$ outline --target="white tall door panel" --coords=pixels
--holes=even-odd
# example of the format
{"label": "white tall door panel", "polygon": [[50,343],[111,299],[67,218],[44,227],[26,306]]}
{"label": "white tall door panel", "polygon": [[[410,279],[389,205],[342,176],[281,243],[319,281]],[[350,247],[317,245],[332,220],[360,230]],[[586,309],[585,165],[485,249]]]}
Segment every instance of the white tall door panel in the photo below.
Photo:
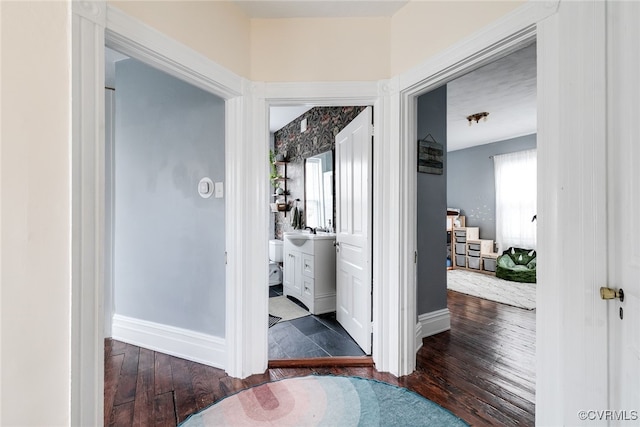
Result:
{"label": "white tall door panel", "polygon": [[372,108],[368,107],[360,114],[336,136],[336,183],[337,219],[336,236],[337,243],[336,252],[337,320],[368,355],[371,351],[371,318],[372,268],[371,264],[372,192]]}
{"label": "white tall door panel", "polygon": [[640,222],[637,217],[640,210],[640,113],[640,84],[638,78],[640,74],[640,49],[638,45],[640,38],[640,2],[607,2],[608,34],[608,93],[609,197],[609,287],[623,290],[625,298],[600,302],[608,305],[609,343],[602,343],[608,350],[609,368],[609,395],[608,410],[614,411],[604,418],[612,425],[640,425]]}

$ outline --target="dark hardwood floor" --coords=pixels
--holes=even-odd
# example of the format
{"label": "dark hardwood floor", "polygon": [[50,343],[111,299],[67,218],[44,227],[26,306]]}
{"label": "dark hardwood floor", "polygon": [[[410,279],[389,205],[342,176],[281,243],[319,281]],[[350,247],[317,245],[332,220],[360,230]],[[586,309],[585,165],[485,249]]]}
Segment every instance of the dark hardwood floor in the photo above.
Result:
{"label": "dark hardwood floor", "polygon": [[276,368],[269,369],[264,373],[241,380],[230,377],[220,370],[113,340],[105,340],[105,425],[130,426],[174,426],[192,414],[237,391],[269,381],[312,374],[351,375],[375,379],[408,388],[439,404],[473,425],[534,426],[535,358],[535,312],[516,308],[449,291],[448,305],[451,312],[451,330],[425,339],[417,357],[418,369],[410,375],[398,378],[390,374],[377,372],[373,367]]}

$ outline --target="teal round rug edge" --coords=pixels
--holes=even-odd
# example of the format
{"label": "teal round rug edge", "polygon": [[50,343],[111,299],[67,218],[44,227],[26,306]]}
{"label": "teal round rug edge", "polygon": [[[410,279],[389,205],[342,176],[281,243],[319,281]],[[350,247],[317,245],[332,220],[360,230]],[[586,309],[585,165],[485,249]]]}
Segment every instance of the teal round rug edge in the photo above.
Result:
{"label": "teal round rug edge", "polygon": [[[408,426],[414,427],[425,426],[470,426],[465,421],[440,405],[405,387],[394,385],[381,380],[353,375],[349,376],[343,375],[311,373],[307,376],[283,378],[272,381],[266,381],[233,393],[215,402],[196,413],[190,415],[177,426],[186,427],[199,427],[204,424],[197,422],[201,414],[228,399],[253,388],[262,386],[266,384],[290,380],[314,378],[323,380],[331,378],[349,381],[362,381],[372,385],[372,389],[393,389],[401,396],[405,396],[424,408],[428,408],[429,414],[426,418],[422,413],[414,414],[410,421],[405,410],[400,417],[393,418],[390,412],[385,412],[384,416],[380,418],[380,425],[391,427],[395,426],[399,427]],[[379,397],[384,394],[382,402],[388,397],[387,393],[376,393]]]}

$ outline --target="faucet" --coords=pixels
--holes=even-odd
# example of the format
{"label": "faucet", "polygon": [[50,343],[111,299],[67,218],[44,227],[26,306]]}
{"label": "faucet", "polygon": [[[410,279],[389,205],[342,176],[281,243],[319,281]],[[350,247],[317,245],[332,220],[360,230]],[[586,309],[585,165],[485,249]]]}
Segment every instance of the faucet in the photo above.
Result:
{"label": "faucet", "polygon": [[305,230],[309,229],[311,234],[316,234],[316,229],[308,226],[304,228],[306,229]]}

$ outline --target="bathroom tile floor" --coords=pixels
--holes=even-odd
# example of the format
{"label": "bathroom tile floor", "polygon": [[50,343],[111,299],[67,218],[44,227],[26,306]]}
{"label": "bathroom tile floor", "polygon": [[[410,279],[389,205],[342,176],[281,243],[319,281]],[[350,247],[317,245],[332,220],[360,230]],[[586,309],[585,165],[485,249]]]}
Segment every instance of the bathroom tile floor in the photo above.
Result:
{"label": "bathroom tile floor", "polygon": [[[340,356],[361,356],[366,355],[336,320],[335,312],[321,315],[311,315],[289,321],[280,321],[269,329],[269,360],[280,359],[303,358]],[[269,297],[282,296],[282,284],[269,287]]]}

